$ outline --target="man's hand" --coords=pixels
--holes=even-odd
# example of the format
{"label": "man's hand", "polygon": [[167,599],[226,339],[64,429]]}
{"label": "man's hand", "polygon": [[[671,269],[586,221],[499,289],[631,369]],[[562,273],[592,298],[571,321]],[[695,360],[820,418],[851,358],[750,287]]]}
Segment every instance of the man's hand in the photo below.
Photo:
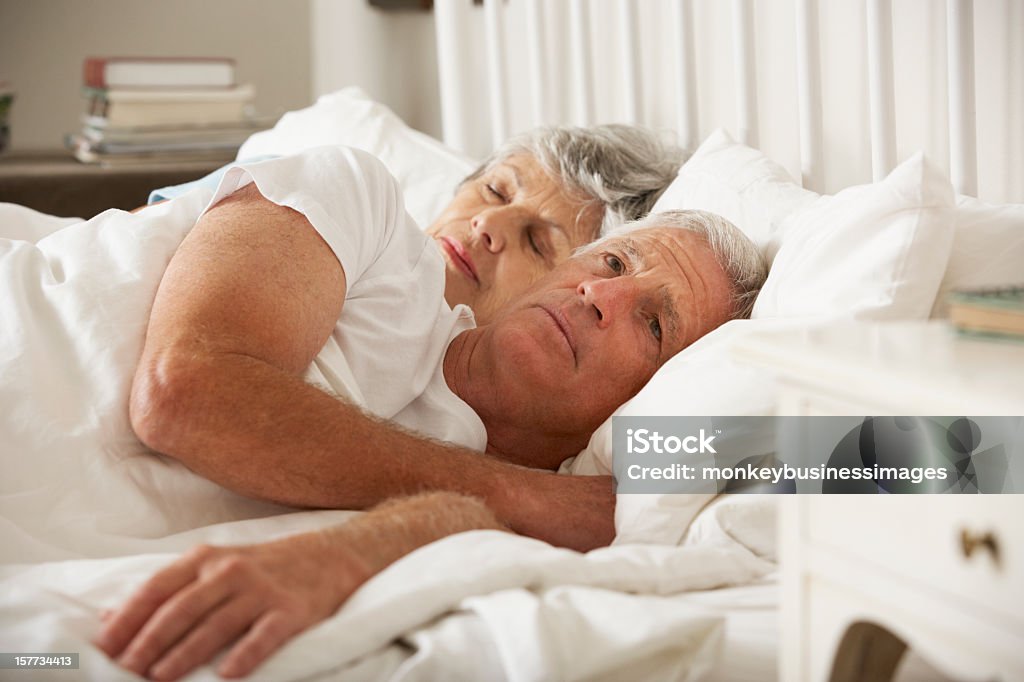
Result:
{"label": "man's hand", "polygon": [[160,680],[174,680],[213,658],[219,651],[237,641],[216,671],[223,677],[246,676],[295,634],[332,615],[350,595],[371,577],[410,551],[451,534],[476,529],[508,530],[478,499],[452,493],[430,493],[385,503],[357,519],[337,527],[253,546],[196,548],[146,582],[121,609],[106,618],[95,644],[128,670]]}
{"label": "man's hand", "polygon": [[119,611],[107,618],[96,644],[128,670],[160,680],[175,680],[216,655],[223,648],[238,639],[217,670],[222,677],[240,677],[249,673],[292,636],[331,615],[371,574],[355,554],[346,555],[339,546],[332,547],[325,534],[301,534],[268,544],[238,547],[198,546],[147,581]]}

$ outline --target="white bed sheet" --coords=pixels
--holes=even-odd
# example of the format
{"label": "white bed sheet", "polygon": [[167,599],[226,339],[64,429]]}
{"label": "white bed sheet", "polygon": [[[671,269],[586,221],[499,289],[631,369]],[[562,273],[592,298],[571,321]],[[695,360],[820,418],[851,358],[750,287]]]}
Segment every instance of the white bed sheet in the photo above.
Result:
{"label": "white bed sheet", "polygon": [[[770,580],[776,569],[770,539],[775,529],[762,521],[772,498],[761,496],[728,496],[702,510],[683,546],[617,545],[583,555],[503,532],[479,531],[449,537],[410,554],[370,581],[332,618],[294,639],[259,670],[254,680],[477,679],[701,680],[768,679],[774,678],[774,587]],[[305,512],[211,526],[150,543],[160,554],[15,565],[0,568],[0,640],[11,651],[78,652],[81,656],[80,678],[98,680],[132,679],[89,643],[99,628],[99,610],[118,606],[139,584],[182,549],[198,542],[247,542],[340,522],[347,512]],[[203,667],[190,679],[217,680],[211,667]],[[36,674],[37,679],[65,679],[63,670]]]}
{"label": "white bed sheet", "polygon": [[[453,536],[427,546],[402,559],[363,587],[335,616],[297,637],[267,662],[254,679],[365,679],[370,672],[374,678],[428,679],[441,670],[448,679],[474,679],[482,668],[510,680],[581,679],[706,679],[728,640],[729,619],[698,600],[690,604],[678,597],[688,591],[755,583],[774,571],[774,566],[738,543],[675,547],[631,545],[607,548],[583,555],[529,539],[493,531],[477,531]],[[79,652],[82,679],[110,680],[131,679],[89,643],[99,627],[99,610],[116,606],[153,571],[174,557],[165,554],[6,567],[0,571],[0,640],[11,651]],[[210,666],[196,672],[193,679],[217,679]],[[40,679],[61,679],[62,670],[39,674]]]}
{"label": "white bed sheet", "polygon": [[[692,679],[704,682],[767,682],[778,677],[778,585],[773,573],[755,584],[686,593],[664,598],[664,604],[681,612],[705,614],[719,621],[722,628],[708,646],[714,650],[703,660],[680,659],[675,670],[669,661],[654,661],[658,669],[649,671],[651,679]],[[499,680],[522,679],[511,672],[484,619],[474,610],[462,610],[446,616],[399,640],[390,655],[379,660],[384,666],[376,671],[394,682],[414,682],[442,679],[469,680]],[[637,667],[622,671],[622,679],[645,679]],[[413,653],[399,656],[400,647],[410,647]],[[615,679],[609,670],[606,677]]]}
{"label": "white bed sheet", "polygon": [[778,678],[779,638],[779,586],[774,574],[756,583],[748,585],[682,594],[677,598],[682,604],[703,609],[724,619],[722,647],[714,665],[702,679],[707,682],[765,682]]}

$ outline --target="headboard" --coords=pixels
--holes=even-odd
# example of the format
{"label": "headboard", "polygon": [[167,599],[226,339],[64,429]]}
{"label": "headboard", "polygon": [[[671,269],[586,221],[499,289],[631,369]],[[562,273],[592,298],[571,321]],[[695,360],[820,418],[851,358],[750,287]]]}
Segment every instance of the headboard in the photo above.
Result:
{"label": "headboard", "polygon": [[1024,4],[1010,0],[975,3],[971,0],[851,0],[821,1],[687,0],[486,0],[475,8],[471,0],[436,0],[435,7],[444,140],[450,145],[478,157],[509,135],[539,124],[633,122],[674,131],[680,143],[692,149],[712,130],[722,127],[786,165],[809,189],[830,192],[885,176],[901,160],[919,148],[947,170],[957,192],[996,201],[1024,202],[1024,11]]}

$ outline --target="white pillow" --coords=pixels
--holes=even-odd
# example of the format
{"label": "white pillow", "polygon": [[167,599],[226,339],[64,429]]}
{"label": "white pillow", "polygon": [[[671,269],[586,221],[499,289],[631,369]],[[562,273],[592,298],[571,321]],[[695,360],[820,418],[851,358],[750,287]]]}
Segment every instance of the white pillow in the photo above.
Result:
{"label": "white pillow", "polygon": [[932,308],[951,250],[953,235],[953,194],[951,185],[943,173],[918,153],[893,170],[885,180],[877,183],[849,188],[833,196],[824,195],[783,220],[783,242],[772,264],[769,276],[754,306],[752,318],[803,315],[848,315],[858,318],[885,319],[924,319]]}
{"label": "white pillow", "polygon": [[1024,284],[1024,204],[990,204],[971,197],[958,196],[955,214],[955,226],[952,253],[932,311],[932,317],[945,317],[949,308],[945,297],[953,290]]}
{"label": "white pillow", "polygon": [[783,167],[760,152],[737,142],[724,130],[718,130],[711,134],[687,162],[681,167],[676,179],[656,202],[652,212],[676,209],[701,209],[721,215],[737,226],[758,245],[770,260],[781,242],[784,219],[815,200],[817,195],[800,187]]}
{"label": "white pillow", "polygon": [[240,148],[237,156],[239,160],[268,154],[281,155],[293,154],[314,147],[328,145],[345,145],[361,149],[378,157],[395,177],[402,188],[407,210],[421,228],[426,228],[449,202],[459,182],[475,168],[476,164],[433,138],[409,127],[387,107],[372,100],[360,88],[351,87],[321,97],[310,107],[285,114],[272,129],[252,135]]}
{"label": "white pillow", "polygon": [[781,166],[758,151],[735,142],[725,133],[717,130],[682,168],[673,184],[658,201],[654,210],[701,209],[719,213],[733,222],[761,248],[772,264],[769,277],[754,307],[753,317],[805,316],[817,315],[899,319],[928,317],[950,253],[953,231],[953,192],[946,176],[919,153],[906,161],[881,182],[846,189],[835,196],[822,195],[800,188]]}

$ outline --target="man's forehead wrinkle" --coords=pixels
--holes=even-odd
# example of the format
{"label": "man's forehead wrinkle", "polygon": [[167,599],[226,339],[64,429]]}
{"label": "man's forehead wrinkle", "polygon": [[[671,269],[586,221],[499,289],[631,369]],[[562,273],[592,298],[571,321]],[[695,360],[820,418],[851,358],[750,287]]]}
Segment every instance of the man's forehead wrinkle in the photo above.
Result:
{"label": "man's forehead wrinkle", "polygon": [[686,255],[690,265],[685,274],[694,304],[692,307],[693,311],[693,316],[697,324],[698,329],[705,328],[709,311],[705,309],[709,305],[708,296],[708,283],[703,269],[697,265],[688,249]]}
{"label": "man's forehead wrinkle", "polygon": [[677,237],[671,245],[659,242],[655,242],[658,246],[659,250],[666,261],[666,266],[671,276],[672,268],[669,264],[674,264],[676,270],[681,276],[684,283],[691,291],[695,290],[693,279],[693,275],[700,275],[695,265],[690,249],[683,246],[683,241]]}
{"label": "man's forehead wrinkle", "polygon": [[[706,316],[705,305],[699,298],[706,298],[707,290],[707,280],[695,257],[698,249],[705,248],[701,240],[692,233],[673,233],[664,242],[655,240],[670,272],[673,264],[678,275],[677,281],[683,294],[688,292],[692,304],[687,306],[688,316],[686,320],[677,316],[677,323],[688,322],[691,315],[698,329],[703,327]],[[679,330],[680,334],[678,341],[683,345],[690,340],[685,337],[693,332],[690,324],[686,324],[684,329]]]}

